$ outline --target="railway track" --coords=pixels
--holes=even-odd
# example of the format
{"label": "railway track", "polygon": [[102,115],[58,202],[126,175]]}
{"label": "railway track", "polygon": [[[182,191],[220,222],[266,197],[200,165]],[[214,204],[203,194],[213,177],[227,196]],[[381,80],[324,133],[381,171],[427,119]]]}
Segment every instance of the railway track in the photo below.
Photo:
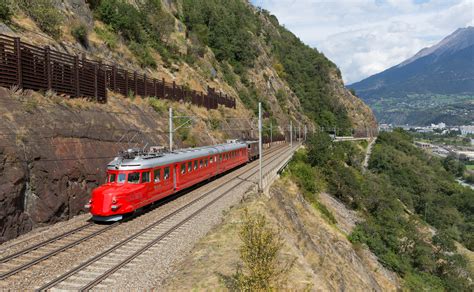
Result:
{"label": "railway track", "polygon": [[[230,193],[258,172],[255,166],[237,175],[234,175],[220,185],[204,193],[189,203],[177,209],[139,231],[138,231],[104,251],[91,258],[39,288],[40,291],[56,288],[61,289],[87,291],[98,285],[110,276],[149,250],[154,246],[217,202],[222,198]],[[274,149],[266,153],[265,168],[277,160],[289,147],[282,146]],[[215,192],[222,190],[217,196]]]}
{"label": "railway track", "polygon": [[[121,223],[116,223],[105,226],[92,223],[87,223],[83,225],[28,247],[24,249],[4,257],[0,258],[0,280],[2,281],[19,273],[20,272],[27,270],[31,267],[39,264],[42,262],[68,250],[105,232],[119,225]],[[267,158],[284,147],[278,146],[271,149],[265,153]],[[174,195],[161,201],[156,205],[161,205],[176,198]],[[236,172],[240,172],[239,168]]]}

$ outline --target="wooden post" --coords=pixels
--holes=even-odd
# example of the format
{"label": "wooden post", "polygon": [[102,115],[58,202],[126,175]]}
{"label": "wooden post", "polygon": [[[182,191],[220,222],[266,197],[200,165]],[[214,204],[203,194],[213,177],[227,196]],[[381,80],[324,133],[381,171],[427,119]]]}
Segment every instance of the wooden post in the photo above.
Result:
{"label": "wooden post", "polygon": [[175,89],[176,91],[176,85],[175,81],[173,81],[172,94],[172,99],[175,100],[176,100]]}
{"label": "wooden post", "polygon": [[144,97],[148,96],[147,95],[147,80],[146,75],[145,73],[143,78],[144,82]]}
{"label": "wooden post", "polygon": [[165,80],[166,79],[162,78],[162,97],[165,98],[166,98],[166,91],[165,84]]}
{"label": "wooden post", "polygon": [[116,74],[117,74],[116,70],[116,66],[114,64],[112,67],[112,90],[115,91],[116,91]]}
{"label": "wooden post", "polygon": [[45,64],[46,72],[47,86],[47,90],[52,90],[52,84],[51,67],[50,54],[50,50],[49,46],[47,46],[44,48],[45,52]]}
{"label": "wooden post", "polygon": [[79,97],[80,93],[79,74],[79,63],[78,56],[74,56],[74,67],[75,85],[75,96],[78,97]]}
{"label": "wooden post", "polygon": [[137,77],[137,73],[138,72],[134,71],[134,94],[135,96],[138,95],[138,91],[137,88],[138,90]]}
{"label": "wooden post", "polygon": [[17,62],[17,82],[19,87],[22,88],[23,84],[22,83],[22,71],[21,52],[21,45],[20,38],[18,37],[16,38],[14,38],[14,49],[16,54]]}
{"label": "wooden post", "polygon": [[128,78],[129,77],[128,70],[124,70],[125,80],[125,95],[128,96],[129,89]]}
{"label": "wooden post", "polygon": [[95,97],[97,101],[98,99],[98,68],[97,63],[94,63],[94,97]]}

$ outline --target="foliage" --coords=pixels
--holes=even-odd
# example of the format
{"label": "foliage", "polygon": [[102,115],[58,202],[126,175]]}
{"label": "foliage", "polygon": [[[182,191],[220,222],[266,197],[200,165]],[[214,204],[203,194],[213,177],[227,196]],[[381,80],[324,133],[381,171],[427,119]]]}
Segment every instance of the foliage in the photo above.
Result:
{"label": "foliage", "polygon": [[157,0],[150,0],[142,1],[137,7],[124,0],[102,0],[95,8],[95,12],[98,18],[110,27],[115,32],[120,34],[128,43],[131,50],[137,57],[142,66],[156,68],[156,63],[150,51],[152,47],[162,55],[163,59],[167,62],[170,56],[170,51],[171,47],[167,48],[164,44],[172,31],[174,27],[174,18],[163,10],[161,6],[161,1]]}
{"label": "foliage", "polygon": [[140,65],[140,66],[145,67],[156,68],[157,66],[156,60],[155,60],[151,54],[150,49],[147,47],[134,42],[131,42],[129,46],[130,49],[134,54],[137,58]]}
{"label": "foliage", "polygon": [[6,23],[10,23],[11,19],[13,15],[13,10],[12,12],[11,3],[7,0],[5,0],[0,2],[0,20]]}
{"label": "foliage", "polygon": [[75,26],[71,29],[71,33],[74,38],[84,47],[87,48],[89,47],[88,36],[88,32],[87,28],[84,24],[80,24],[76,26]]}
{"label": "foliage", "polygon": [[[370,172],[363,175],[360,170],[360,148],[348,143],[334,143],[323,133],[317,133],[307,139],[306,152],[297,153],[290,164],[288,172],[302,189],[314,191],[315,184],[325,186],[328,191],[347,205],[365,214],[365,220],[357,225],[348,238],[356,245],[365,244],[376,254],[382,264],[399,274],[404,280],[404,288],[409,290],[462,291],[473,290],[467,277],[471,277],[465,259],[456,252],[453,239],[458,240],[472,251],[474,239],[474,227],[472,210],[474,210],[474,192],[459,185],[452,174],[446,170],[441,159],[429,156],[413,145],[413,138],[406,132],[397,130],[392,133],[381,133],[374,147],[369,164]],[[433,237],[422,224],[423,220],[436,227],[437,232]],[[313,198],[304,196],[310,202]]]}
{"label": "foliage", "polygon": [[241,73],[243,68],[251,66],[257,56],[257,52],[252,40],[252,34],[255,34],[257,29],[257,19],[248,6],[242,1],[208,0],[183,0],[183,12],[184,22],[191,33],[203,44],[212,48],[218,61],[227,61],[233,66],[237,73]]}
{"label": "foliage", "polygon": [[24,10],[26,14],[30,16],[37,24],[41,30],[55,38],[59,38],[61,34],[61,29],[60,27],[63,21],[62,15],[55,10],[53,0],[37,0],[33,1],[27,0],[19,0],[18,3],[20,7]]}
{"label": "foliage", "polygon": [[221,276],[227,288],[233,291],[267,291],[275,289],[283,282],[285,277],[293,264],[285,264],[279,261],[278,256],[282,247],[282,240],[278,232],[269,227],[265,217],[260,214],[250,215],[246,209],[243,218],[243,223],[239,234],[242,244],[240,250],[240,254],[243,264],[243,270],[240,266],[237,271],[231,276]]}
{"label": "foliage", "polygon": [[266,32],[265,37],[267,42],[272,48],[272,52],[279,61],[275,68],[280,76],[287,80],[291,88],[299,98],[304,111],[311,118],[319,125],[325,127],[337,127],[343,129],[349,129],[351,125],[346,113],[342,106],[337,103],[332,97],[329,89],[330,77],[331,72],[336,69],[334,64],[327,59],[324,55],[306,45],[288,30],[281,26],[276,26],[278,33]]}
{"label": "foliage", "polygon": [[449,155],[449,156],[444,159],[443,159],[442,163],[445,170],[449,172],[453,175],[457,177],[462,177],[467,167],[454,156],[453,155]]}
{"label": "foliage", "polygon": [[[263,38],[271,49],[274,60],[273,66],[280,77],[287,80],[291,88],[296,94],[300,100],[304,111],[316,122],[323,127],[336,127],[344,129],[352,128],[344,108],[332,98],[328,85],[330,81],[329,76],[332,71],[338,71],[334,64],[327,59],[324,55],[304,44],[295,36],[279,24],[275,17],[262,10],[256,13],[243,1],[207,0],[183,0],[183,20],[189,30],[189,36],[210,47],[219,61],[225,61],[232,65],[234,72],[240,76],[243,84],[247,86],[249,92],[239,94],[247,108],[255,108],[255,97],[250,84],[247,83],[246,70],[252,67],[259,54],[259,50],[254,41],[257,37]],[[269,19],[272,24],[267,23],[264,18]],[[230,79],[231,85],[234,80]]]}
{"label": "foliage", "polygon": [[166,113],[167,109],[167,106],[164,100],[156,98],[151,97],[148,101],[149,105],[153,108],[154,111],[160,114],[162,114]]}
{"label": "foliage", "polygon": [[102,39],[108,48],[113,49],[117,47],[117,43],[118,41],[117,37],[109,26],[105,26],[104,28],[96,27],[94,29],[95,33],[96,32],[100,39]]}

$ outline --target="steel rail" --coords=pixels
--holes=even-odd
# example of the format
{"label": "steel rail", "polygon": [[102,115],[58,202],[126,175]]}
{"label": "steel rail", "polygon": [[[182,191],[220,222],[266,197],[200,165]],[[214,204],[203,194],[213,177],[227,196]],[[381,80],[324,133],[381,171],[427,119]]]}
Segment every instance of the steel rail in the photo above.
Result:
{"label": "steel rail", "polygon": [[4,263],[12,259],[14,259],[18,257],[31,251],[35,250],[48,244],[54,242],[63,238],[69,235],[74,234],[85,229],[95,224],[91,222],[91,223],[86,224],[58,235],[54,237],[41,242],[34,245],[26,248],[20,251],[10,255],[4,257],[0,259],[0,263]]}
{"label": "steel rail", "polygon": [[0,280],[3,280],[8,277],[24,270],[28,268],[57,254],[61,252],[79,244],[82,242],[94,237],[120,224],[120,222],[116,222],[108,226],[79,239],[61,247],[40,257],[37,258],[19,266],[7,272],[0,275]]}

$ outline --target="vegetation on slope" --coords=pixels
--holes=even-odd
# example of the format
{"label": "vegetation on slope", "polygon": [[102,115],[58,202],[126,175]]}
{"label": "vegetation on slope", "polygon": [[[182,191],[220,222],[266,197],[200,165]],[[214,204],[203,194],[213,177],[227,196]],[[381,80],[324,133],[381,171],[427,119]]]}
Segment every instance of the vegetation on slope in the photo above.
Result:
{"label": "vegetation on slope", "polygon": [[[311,48],[303,43],[293,34],[279,24],[277,19],[267,11],[263,10],[254,11],[250,6],[242,1],[209,0],[183,0],[183,20],[189,30],[201,43],[210,47],[214,52],[218,61],[228,61],[233,67],[236,74],[240,75],[244,84],[250,85],[246,75],[246,69],[252,67],[259,55],[260,48],[257,40],[261,38],[270,49],[274,62],[273,66],[281,77],[287,81],[290,87],[300,99],[304,112],[320,126],[327,127],[350,128],[350,123],[346,112],[331,95],[328,87],[331,70],[339,72],[335,65],[315,49]],[[257,96],[253,99],[262,99]]]}
{"label": "vegetation on slope", "polygon": [[[393,133],[381,133],[373,150],[369,167],[371,171],[363,175],[360,170],[361,153],[359,148],[348,143],[332,143],[325,134],[317,134],[308,141],[306,153],[301,152],[290,165],[290,172],[295,176],[298,184],[312,194],[320,188],[326,189],[333,195],[349,206],[365,214],[366,220],[358,225],[349,238],[355,244],[366,244],[378,257],[383,264],[399,274],[405,281],[405,287],[414,290],[428,289],[432,290],[465,291],[471,289],[470,276],[466,259],[456,252],[454,240],[459,241],[472,251],[474,192],[470,189],[462,187],[454,180],[456,169],[452,167],[451,162],[430,157],[412,145],[411,137],[405,132],[397,131]],[[436,228],[434,236],[424,222],[428,223]],[[302,168],[308,169],[304,172],[296,171]],[[312,171],[312,175],[304,174]]]}

